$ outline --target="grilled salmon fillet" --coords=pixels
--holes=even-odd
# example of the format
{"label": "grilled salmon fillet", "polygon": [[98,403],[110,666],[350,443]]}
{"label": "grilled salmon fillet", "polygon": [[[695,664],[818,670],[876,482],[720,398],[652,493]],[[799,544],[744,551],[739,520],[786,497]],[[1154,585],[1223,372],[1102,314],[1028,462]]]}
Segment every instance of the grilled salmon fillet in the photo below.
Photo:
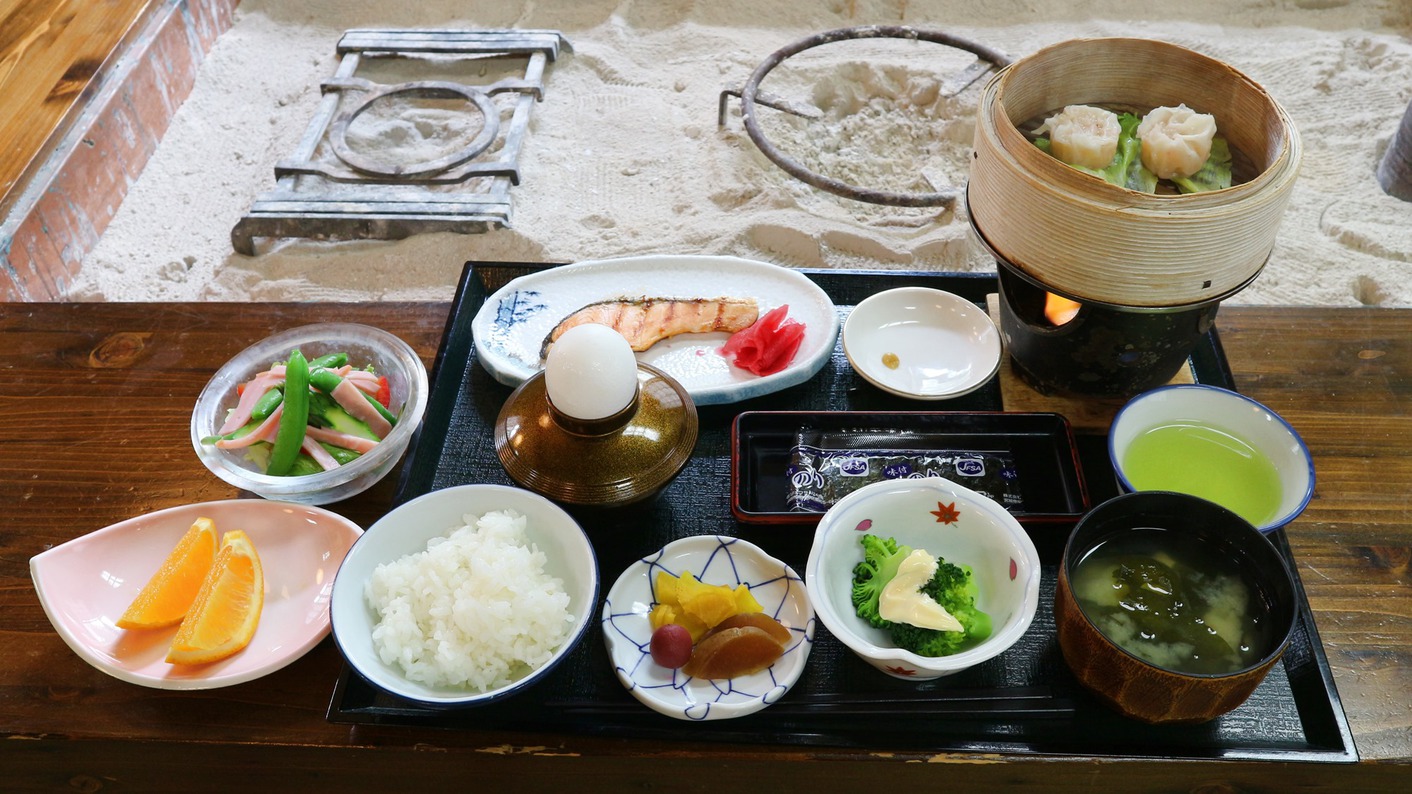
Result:
{"label": "grilled salmon fillet", "polygon": [[603,301],[590,304],[568,315],[546,337],[541,348],[541,356],[546,356],[549,348],[568,329],[585,323],[595,323],[608,326],[619,332],[636,352],[644,351],[662,339],[685,333],[723,332],[734,333],[755,324],[759,314],[757,303],[753,298],[736,298],[722,297],[706,299],[647,298]]}

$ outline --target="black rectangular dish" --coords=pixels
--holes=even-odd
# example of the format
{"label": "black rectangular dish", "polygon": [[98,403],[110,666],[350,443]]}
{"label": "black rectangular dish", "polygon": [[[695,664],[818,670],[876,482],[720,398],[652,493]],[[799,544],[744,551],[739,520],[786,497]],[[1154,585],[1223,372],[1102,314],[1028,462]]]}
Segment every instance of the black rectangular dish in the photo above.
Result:
{"label": "black rectangular dish", "polygon": [[[1086,756],[1356,762],[1356,750],[1301,586],[1299,617],[1290,649],[1245,704],[1213,722],[1196,726],[1146,726],[1114,714],[1082,690],[1065,666],[1057,645],[1052,607],[1058,561],[1066,532],[1032,531],[1042,564],[1040,607],[1030,630],[1001,656],[953,676],[922,683],[898,681],[873,670],[820,627],[805,671],[792,690],[775,705],[743,718],[691,723],[657,714],[630,697],[612,672],[600,630],[592,629],[581,644],[537,685],[504,702],[458,711],[433,710],[384,695],[346,667],[335,686],[327,716],[332,722],[487,730],[514,730],[701,741],[944,752],[949,751]],[[808,382],[742,403],[700,408],[700,434],[691,462],[656,500],[613,510],[571,510],[593,542],[605,591],[625,568],[676,538],[707,533],[740,537],[802,571],[813,539],[808,525],[752,525],[731,516],[731,426],[743,411],[915,411],[916,403],[875,389],[852,372],[839,346],[828,364]],[[495,454],[492,432],[497,413],[511,390],[495,381],[475,359],[470,322],[491,291],[535,267],[515,264],[467,263],[433,372],[434,383],[424,425],[401,475],[399,502],[439,488],[470,482],[510,483]],[[929,286],[952,292],[981,305],[996,286],[995,275],[921,274],[821,271],[806,274],[830,294],[841,315],[873,292],[900,286]],[[1079,433],[1075,438],[1082,477],[1094,505],[1118,493],[1103,435]],[[1192,368],[1198,382],[1234,387],[1214,329],[1192,355]],[[948,404],[962,412],[1002,411],[1000,385],[993,382]],[[898,710],[893,703],[922,697],[939,702],[927,713]],[[1270,537],[1287,559],[1291,553],[1283,531]]]}
{"label": "black rectangular dish", "polygon": [[[956,412],[747,411],[737,415],[732,428],[731,510],[740,522],[762,524],[816,524],[823,511],[791,506],[791,491],[796,488],[788,472],[802,429],[818,436],[852,437],[842,445],[880,460],[887,452],[964,451],[1004,462],[1013,473],[1014,506],[1005,505],[1021,524],[1034,530],[1042,526],[1064,532],[1090,508],[1075,441],[1067,419],[1055,413]],[[986,487],[970,486],[995,499]]]}

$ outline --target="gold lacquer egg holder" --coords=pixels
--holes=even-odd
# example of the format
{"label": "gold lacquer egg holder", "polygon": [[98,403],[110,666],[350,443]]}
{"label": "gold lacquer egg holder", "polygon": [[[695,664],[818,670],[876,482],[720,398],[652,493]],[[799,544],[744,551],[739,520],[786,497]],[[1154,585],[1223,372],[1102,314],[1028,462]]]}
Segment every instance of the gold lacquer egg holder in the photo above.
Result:
{"label": "gold lacquer egg holder", "polygon": [[625,408],[604,418],[589,420],[574,418],[555,407],[549,396],[544,372],[539,372],[518,386],[506,401],[495,423],[494,437],[497,454],[508,475],[521,486],[563,503],[590,506],[626,505],[646,498],[663,489],[689,461],[698,435],[698,420],[694,402],[682,384],[652,365],[637,364],[637,393]]}

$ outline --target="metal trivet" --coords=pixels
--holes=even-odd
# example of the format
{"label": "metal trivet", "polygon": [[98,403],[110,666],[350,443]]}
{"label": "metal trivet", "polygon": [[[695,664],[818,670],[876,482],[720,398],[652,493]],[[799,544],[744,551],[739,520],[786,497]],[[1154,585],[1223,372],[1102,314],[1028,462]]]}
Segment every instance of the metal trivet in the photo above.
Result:
{"label": "metal trivet", "polygon": [[[556,30],[403,30],[357,29],[346,31],[336,47],[341,59],[333,78],[322,83],[323,99],[293,157],[276,164],[277,189],[261,195],[231,231],[233,250],[248,256],[255,255],[255,238],[396,239],[428,231],[475,233],[510,224],[509,187],[519,184],[518,156],[534,102],[542,100],[544,69],[568,43]],[[347,144],[348,126],[376,102],[393,96],[465,100],[476,107],[484,121],[472,142],[451,153],[420,163],[392,164],[362,155]],[[480,87],[450,81],[427,80],[381,85],[354,76],[363,58],[528,58],[523,78],[505,78]],[[493,95],[517,93],[509,123],[503,125]],[[474,178],[487,185],[464,191],[433,190],[435,186],[461,185]],[[322,142],[337,158],[314,159]]]}
{"label": "metal trivet", "polygon": [[728,97],[740,97],[742,121],[750,138],[765,156],[789,174],[813,186],[843,197],[876,204],[907,207],[949,206],[961,195],[960,189],[952,187],[929,193],[900,193],[860,187],[815,172],[779,151],[761,132],[756,118],[756,104],[762,105],[803,117],[815,119],[823,117],[822,111],[806,104],[774,96],[759,90],[759,85],[770,72],[786,59],[811,48],[842,41],[869,38],[895,38],[930,42],[969,52],[977,56],[978,60],[946,81],[944,92],[948,97],[959,93],[991,70],[1007,67],[1013,59],[995,49],[945,32],[924,30],[903,26],[862,26],[822,32],[784,47],[771,55],[760,65],[741,89],[727,89],[720,94],[718,113],[718,128],[726,124]]}

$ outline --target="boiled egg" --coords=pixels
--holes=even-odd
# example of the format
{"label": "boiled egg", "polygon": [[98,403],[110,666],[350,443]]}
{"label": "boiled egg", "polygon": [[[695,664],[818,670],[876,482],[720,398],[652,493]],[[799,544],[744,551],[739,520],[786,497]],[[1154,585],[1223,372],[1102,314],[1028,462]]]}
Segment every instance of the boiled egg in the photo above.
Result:
{"label": "boiled egg", "polygon": [[547,354],[545,368],[545,387],[549,401],[562,413],[582,421],[590,421],[612,416],[628,406],[636,395],[638,366],[636,358],[627,340],[612,328],[599,324],[583,324],[569,329],[551,346]]}

